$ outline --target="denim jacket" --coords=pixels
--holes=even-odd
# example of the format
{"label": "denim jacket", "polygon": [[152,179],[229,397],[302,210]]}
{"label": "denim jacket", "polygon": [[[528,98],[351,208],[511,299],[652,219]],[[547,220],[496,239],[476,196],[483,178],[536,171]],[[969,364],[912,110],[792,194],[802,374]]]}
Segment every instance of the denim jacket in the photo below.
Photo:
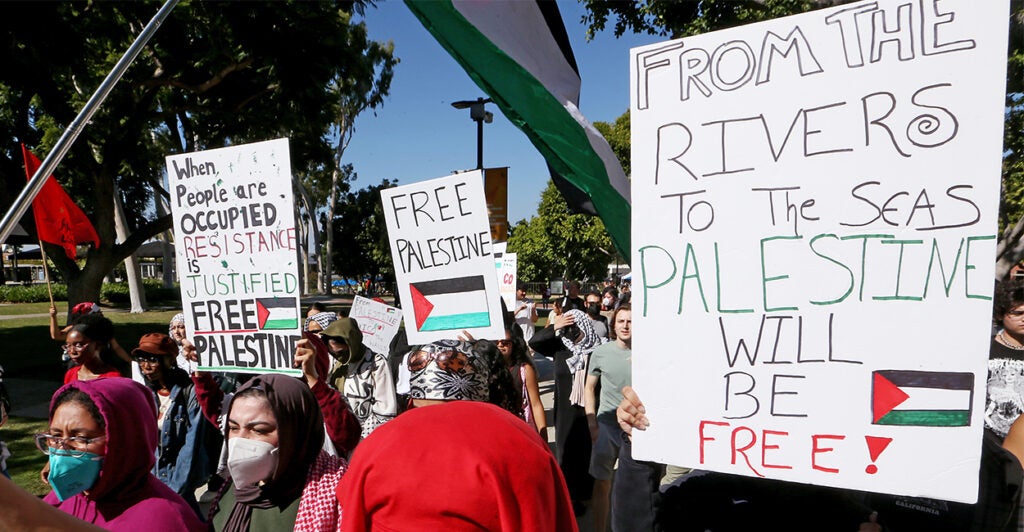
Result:
{"label": "denim jacket", "polygon": [[212,461],[206,445],[213,428],[204,420],[201,408],[196,396],[193,383],[187,378],[178,380],[171,388],[171,402],[164,416],[159,432],[159,444],[156,451],[156,463],[153,472],[160,480],[176,492],[182,494],[194,492],[209,476],[212,471]]}

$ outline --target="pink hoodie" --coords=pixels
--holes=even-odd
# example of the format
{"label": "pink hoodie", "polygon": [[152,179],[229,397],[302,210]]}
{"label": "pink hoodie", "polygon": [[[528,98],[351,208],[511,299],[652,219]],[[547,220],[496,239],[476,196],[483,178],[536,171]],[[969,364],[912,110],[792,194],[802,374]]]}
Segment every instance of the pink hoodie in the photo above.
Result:
{"label": "pink hoodie", "polygon": [[129,379],[119,377],[70,382],[57,391],[51,400],[50,415],[52,420],[55,408],[54,401],[63,391],[70,388],[78,389],[88,395],[96,405],[106,425],[107,448],[99,478],[88,495],[81,493],[60,502],[52,491],[44,498],[46,502],[75,517],[110,530],[183,531],[200,531],[209,529],[182,498],[152,475],[158,434],[155,407],[151,391]]}

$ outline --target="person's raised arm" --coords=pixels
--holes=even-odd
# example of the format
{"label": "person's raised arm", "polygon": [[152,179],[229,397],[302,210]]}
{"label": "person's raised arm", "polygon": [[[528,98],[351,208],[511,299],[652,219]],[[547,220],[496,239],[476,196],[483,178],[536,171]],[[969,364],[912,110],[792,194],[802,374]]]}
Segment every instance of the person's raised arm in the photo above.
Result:
{"label": "person's raised arm", "polygon": [[100,531],[101,529],[78,519],[44,502],[40,499],[17,486],[14,482],[0,475],[0,530],[67,531]]}
{"label": "person's raised arm", "polygon": [[58,326],[57,319],[57,308],[51,305],[49,308],[49,326],[51,338],[55,340],[62,341],[66,339],[66,331]]}

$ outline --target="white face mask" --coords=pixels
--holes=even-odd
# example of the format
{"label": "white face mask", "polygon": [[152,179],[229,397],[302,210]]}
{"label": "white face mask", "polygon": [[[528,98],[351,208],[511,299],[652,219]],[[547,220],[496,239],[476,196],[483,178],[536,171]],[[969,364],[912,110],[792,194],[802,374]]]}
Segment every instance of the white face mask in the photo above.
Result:
{"label": "white face mask", "polygon": [[238,437],[228,439],[228,455],[227,466],[235,486],[241,488],[252,486],[271,478],[275,472],[278,464],[278,453],[279,449],[266,442]]}
{"label": "white face mask", "polygon": [[608,307],[612,305],[612,301],[611,298],[604,298],[602,301],[602,305],[606,307]]}

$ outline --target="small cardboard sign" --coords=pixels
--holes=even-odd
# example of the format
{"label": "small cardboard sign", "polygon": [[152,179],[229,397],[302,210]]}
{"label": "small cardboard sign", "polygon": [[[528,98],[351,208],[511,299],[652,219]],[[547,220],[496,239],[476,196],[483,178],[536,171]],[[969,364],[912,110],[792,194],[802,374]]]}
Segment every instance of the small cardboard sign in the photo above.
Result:
{"label": "small cardboard sign", "polygon": [[392,340],[399,330],[402,318],[402,310],[380,302],[357,295],[354,300],[348,317],[355,319],[363,336],[362,343],[376,353],[388,354]]}

